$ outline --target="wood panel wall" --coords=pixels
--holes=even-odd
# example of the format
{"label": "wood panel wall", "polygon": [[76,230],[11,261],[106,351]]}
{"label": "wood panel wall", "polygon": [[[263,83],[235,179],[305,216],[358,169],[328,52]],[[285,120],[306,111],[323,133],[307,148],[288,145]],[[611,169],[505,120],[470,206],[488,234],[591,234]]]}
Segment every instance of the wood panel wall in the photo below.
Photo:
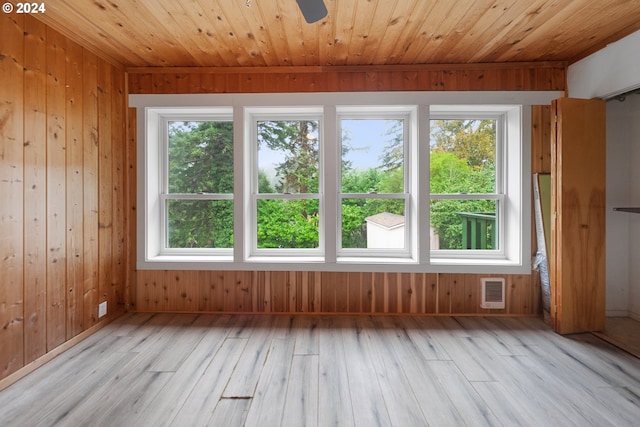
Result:
{"label": "wood panel wall", "polygon": [[484,91],[509,90],[524,91],[547,90],[566,90],[566,62],[542,62],[538,63],[499,64],[472,64],[388,66],[284,67],[175,68],[154,69],[146,68],[128,69],[129,93],[135,94],[158,93],[251,93],[274,92],[309,92],[423,90],[428,91]]}
{"label": "wood panel wall", "polygon": [[[125,210],[127,193],[124,182],[126,87],[124,70],[116,68],[28,15],[2,14],[0,20],[0,217],[0,380],[54,351],[64,344],[124,311],[124,280],[126,271],[125,242]],[[97,316],[98,302],[108,302],[108,316],[99,320]]]}
{"label": "wood panel wall", "polygon": [[[135,254],[132,250],[129,260],[131,281],[128,296],[131,310],[158,312],[373,313],[537,315],[541,313],[539,277],[534,271],[529,275],[505,275],[507,287],[506,309],[502,310],[480,309],[480,275],[432,273],[426,274],[361,272],[357,273],[256,271],[135,271]],[[556,63],[539,64],[393,67],[307,67],[239,69],[130,69],[128,75],[130,93],[143,94],[192,93],[351,91],[421,90],[565,90],[566,64]],[[532,171],[537,172],[550,171],[550,106],[535,106],[532,112]],[[135,184],[135,110],[130,109],[128,116],[129,139],[128,170],[131,174],[129,181]],[[134,249],[135,223],[132,219],[129,224],[128,234]],[[135,204],[128,207],[130,217],[135,219]]]}
{"label": "wood panel wall", "polygon": [[137,272],[137,311],[164,312],[244,312],[267,313],[348,313],[431,314],[536,315],[540,313],[540,295],[539,284],[533,275],[515,275],[493,276],[506,278],[507,304],[505,310],[490,310],[480,308],[480,278],[488,275],[427,273],[315,272],[261,271],[184,271],[146,270]]}

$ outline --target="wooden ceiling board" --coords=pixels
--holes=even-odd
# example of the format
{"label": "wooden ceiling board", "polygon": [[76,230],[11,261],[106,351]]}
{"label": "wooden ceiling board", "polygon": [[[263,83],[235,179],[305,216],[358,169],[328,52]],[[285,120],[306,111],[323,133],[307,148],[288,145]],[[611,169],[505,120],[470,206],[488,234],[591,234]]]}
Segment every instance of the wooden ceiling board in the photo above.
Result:
{"label": "wooden ceiling board", "polygon": [[[328,42],[321,46],[321,50],[326,50],[327,65],[344,65],[347,63],[349,46],[351,41],[357,8],[357,3],[350,0],[335,0],[332,2],[326,2],[331,18],[327,20],[327,26],[332,30],[328,35]],[[364,17],[359,17],[359,19],[367,19]],[[321,22],[320,25],[326,25]]]}
{"label": "wooden ceiling board", "polygon": [[358,58],[364,64],[368,64],[372,63],[377,52],[377,48],[381,42],[384,35],[381,31],[375,31],[373,25],[380,16],[387,17],[390,15],[395,2],[391,1],[380,3],[366,1],[357,3],[353,16],[358,18],[351,21],[351,28],[346,31],[350,38],[345,44],[348,48],[346,58]]}
{"label": "wooden ceiling board", "polygon": [[313,66],[319,64],[320,50],[320,26],[316,25],[308,25],[304,24],[304,20],[300,15],[299,18],[300,24],[298,27],[298,32],[301,41],[299,43],[302,48],[302,53],[304,60],[304,66]]}
{"label": "wooden ceiling board", "polygon": [[[427,61],[440,63],[447,62],[446,58],[451,54],[455,55],[457,48],[460,48],[460,44],[464,39],[465,34],[472,30],[474,25],[491,6],[496,1],[492,0],[475,0],[469,3],[469,8],[463,13],[458,13],[458,19],[454,20],[447,20],[448,26],[441,27],[441,31],[446,34],[439,46],[438,51],[434,53],[431,57],[427,58]],[[433,57],[437,54],[437,58]]]}
{"label": "wooden ceiling board", "polygon": [[412,64],[417,63],[417,58],[421,57],[421,52],[428,49],[428,45],[435,33],[437,25],[442,21],[441,17],[446,15],[453,6],[453,2],[419,1],[416,9],[412,17],[415,21],[415,30],[407,39],[402,41],[401,49],[403,53],[400,63],[405,64]]}
{"label": "wooden ceiling board", "polygon": [[[545,2],[520,2],[514,3],[508,0],[507,4],[511,3],[509,10],[515,10],[516,16],[514,17],[510,14],[505,13],[494,25],[498,32],[489,34],[483,40],[483,44],[476,49],[466,53],[472,62],[485,58],[497,57],[501,51],[509,49],[514,40],[520,40],[535,28],[540,25],[557,12],[552,5],[558,3],[554,0],[549,0]],[[502,44],[491,43],[491,40],[504,40]],[[525,10],[520,9],[524,4]],[[469,47],[474,47],[475,43]]]}
{"label": "wooden ceiling board", "polygon": [[[263,35],[264,38],[260,53],[264,56],[267,66],[286,66],[291,64],[291,52],[289,48],[288,41],[291,36],[287,34],[287,29],[283,20],[277,0],[257,3],[251,7],[259,7],[260,15],[250,15],[253,17],[252,28],[258,28]],[[298,40],[302,40],[299,28],[298,32],[295,36]],[[301,28],[301,25],[296,24],[291,27]],[[278,46],[287,48],[284,49],[278,49]],[[309,46],[313,43],[308,42]]]}
{"label": "wooden ceiling board", "polygon": [[[223,58],[223,62],[217,64],[217,66],[225,67],[240,66],[238,58],[241,54],[243,46],[240,40],[235,35],[235,30],[232,26],[232,20],[228,18],[220,6],[220,2],[213,2],[210,0],[197,0],[197,4],[202,12],[197,13],[204,20],[202,27],[195,28],[198,32],[202,31],[210,39],[212,51],[216,52]],[[209,57],[211,65],[215,64],[213,57]]]}
{"label": "wooden ceiling board", "polygon": [[436,3],[430,14],[426,16],[422,25],[423,33],[427,38],[421,42],[423,47],[418,52],[416,56],[412,59],[412,63],[429,63],[429,58],[434,56],[444,41],[444,36],[450,26],[448,17],[452,14],[455,7],[455,2],[436,2]]}
{"label": "wooden ceiling board", "polygon": [[501,52],[495,56],[491,56],[492,61],[499,62],[507,58],[513,58],[516,62],[530,57],[532,52],[540,51],[537,45],[542,40],[546,45],[544,56],[549,60],[555,60],[562,56],[558,47],[565,39],[573,49],[582,50],[588,35],[584,31],[589,31],[589,27],[585,26],[585,22],[597,22],[598,16],[602,16],[599,8],[607,1],[597,0],[579,0],[572,2],[551,2],[539,11],[540,13],[533,15],[531,22],[525,23],[525,31],[517,34],[508,40]]}
{"label": "wooden ceiling board", "polygon": [[530,2],[514,2],[510,0],[498,0],[493,3],[473,24],[471,28],[465,32],[458,46],[445,55],[444,60],[446,62],[454,60],[456,56],[470,58],[482,51],[488,46],[492,45],[491,40],[500,39],[526,15],[531,6]]}
{"label": "wooden ceiling board", "polygon": [[574,61],[640,29],[640,0],[324,0],[329,14],[316,23],[306,24],[295,0],[250,0],[250,8],[245,0],[49,0],[45,14],[35,15],[38,19],[111,62],[127,68],[148,67],[256,67],[454,64],[547,61]]}
{"label": "wooden ceiling board", "polygon": [[[579,51],[583,53],[573,58],[568,58],[573,61],[581,59],[598,49],[591,50],[589,46],[593,45],[593,41],[598,41],[603,47],[614,41],[618,40],[618,37],[611,37],[611,27],[608,23],[609,20],[616,22],[623,22],[628,18],[627,13],[629,12],[619,8],[613,7],[597,0],[592,0],[593,8],[590,8],[588,22],[591,23],[587,26],[575,19],[569,20],[570,24],[564,38],[558,40],[558,42],[550,52],[553,55],[560,56],[563,52],[574,49],[577,44]],[[640,11],[640,1],[636,1],[636,6]],[[636,22],[634,28],[637,29],[640,27],[639,22]],[[601,19],[602,16],[607,16],[607,20]],[[574,39],[571,35],[577,34]]]}
{"label": "wooden ceiling board", "polygon": [[397,63],[411,63],[410,57],[415,57],[416,53],[421,46],[421,41],[426,40],[427,34],[423,28],[423,24],[425,17],[429,16],[436,2],[432,1],[416,1],[412,10],[409,15],[406,28],[405,36],[400,38],[398,46],[395,47],[397,59]]}
{"label": "wooden ceiling board", "polygon": [[[310,53],[309,57],[318,56],[318,48],[317,41],[314,42],[314,38],[317,40],[317,25],[309,26],[305,24],[303,17],[286,7],[289,0],[277,0],[279,11],[279,23],[283,26],[285,37],[282,41],[282,46],[288,46],[288,55],[282,65],[308,65],[309,59],[306,53]],[[305,29],[308,32],[304,33]]]}
{"label": "wooden ceiling board", "polygon": [[[197,2],[193,0],[184,0],[180,2],[169,0],[141,0],[149,2],[147,7],[152,11],[153,18],[157,21],[157,25],[162,27],[165,33],[172,34],[179,49],[190,53],[193,62],[199,66],[205,66],[211,63],[212,57],[217,57],[218,62],[222,60],[222,56],[216,51],[217,42],[213,39],[215,32],[202,30],[201,26],[207,24],[206,20],[202,17],[204,13]],[[151,1],[157,2],[155,6],[150,6]]]}
{"label": "wooden ceiling board", "polygon": [[[104,59],[113,64],[123,68],[123,64],[139,63],[145,60],[141,57],[136,57],[135,53],[131,51],[126,47],[118,42],[109,40],[102,34],[98,35],[99,42],[96,42],[93,32],[95,28],[94,24],[83,14],[79,13],[63,4],[54,3],[52,7],[46,6],[49,13],[36,16],[39,20],[68,38],[82,45],[93,53],[99,55]],[[50,18],[53,16],[65,16],[65,21],[58,20]],[[126,52],[125,55],[112,56],[112,52]],[[64,22],[75,22],[72,27],[66,26]],[[127,60],[122,60],[124,56]]]}
{"label": "wooden ceiling board", "polygon": [[179,2],[186,8],[185,13],[189,10],[193,12],[188,14],[190,21],[182,24],[185,25],[191,25],[197,34],[197,39],[202,49],[206,51],[205,58],[207,59],[205,63],[231,64],[235,63],[235,57],[230,46],[224,42],[225,38],[225,33],[216,28],[216,23],[220,22],[217,18],[218,14],[210,13],[210,2],[207,0],[202,1],[196,0],[190,0],[187,2]]}
{"label": "wooden ceiling board", "polygon": [[399,0],[394,3],[389,2],[394,6],[388,14],[383,9],[376,17],[371,29],[370,34],[376,32],[375,22],[381,22],[386,25],[386,29],[380,41],[375,48],[376,54],[370,64],[377,64],[381,63],[390,64],[396,64],[398,56],[402,55],[402,51],[397,47],[402,45],[402,42],[410,28],[408,28],[410,15],[415,5],[415,1],[405,1]]}
{"label": "wooden ceiling board", "polygon": [[[180,44],[175,32],[165,29],[154,17],[155,7],[150,12],[144,0],[135,0],[125,4],[126,8],[119,6],[117,2],[86,2],[70,1],[66,2],[75,13],[86,17],[84,21],[95,27],[99,36],[108,44],[114,44],[108,52],[115,51],[117,55],[126,55],[133,53],[144,61],[151,61],[164,66],[175,61],[186,62],[193,61],[194,57],[192,53],[179,48]],[[167,56],[164,52],[172,52],[172,56]],[[107,46],[99,50],[107,51]],[[74,24],[66,27],[74,28]],[[97,25],[95,20],[99,20]]]}

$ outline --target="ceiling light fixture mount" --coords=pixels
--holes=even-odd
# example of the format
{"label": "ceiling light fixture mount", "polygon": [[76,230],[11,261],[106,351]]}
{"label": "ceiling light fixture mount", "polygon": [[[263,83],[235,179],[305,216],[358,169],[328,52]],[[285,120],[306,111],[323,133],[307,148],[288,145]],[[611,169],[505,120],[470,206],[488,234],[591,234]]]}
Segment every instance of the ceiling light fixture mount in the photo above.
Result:
{"label": "ceiling light fixture mount", "polygon": [[326,17],[328,12],[323,0],[296,0],[301,11],[307,23],[313,23],[318,21]]}
{"label": "ceiling light fixture mount", "polygon": [[[322,19],[327,16],[328,12],[323,0],[296,0],[301,11],[307,23],[313,23],[318,21]],[[252,5],[252,0],[245,0],[245,6],[249,9]]]}

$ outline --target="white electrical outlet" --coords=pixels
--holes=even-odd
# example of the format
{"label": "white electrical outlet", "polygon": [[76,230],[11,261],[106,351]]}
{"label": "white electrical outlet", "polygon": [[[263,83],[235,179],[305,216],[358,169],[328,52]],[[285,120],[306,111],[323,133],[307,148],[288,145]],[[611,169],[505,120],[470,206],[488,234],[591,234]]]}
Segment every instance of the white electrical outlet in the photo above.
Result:
{"label": "white electrical outlet", "polygon": [[107,313],[107,301],[100,303],[98,307],[98,318],[100,318],[106,315]]}

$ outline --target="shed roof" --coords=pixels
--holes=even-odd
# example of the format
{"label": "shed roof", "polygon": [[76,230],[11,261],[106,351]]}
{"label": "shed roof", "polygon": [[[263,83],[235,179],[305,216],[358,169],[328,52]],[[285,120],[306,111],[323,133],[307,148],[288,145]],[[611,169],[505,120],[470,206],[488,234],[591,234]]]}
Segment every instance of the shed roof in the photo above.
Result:
{"label": "shed roof", "polygon": [[366,221],[390,229],[398,227],[404,225],[405,220],[404,216],[387,212],[383,212],[365,218]]}

